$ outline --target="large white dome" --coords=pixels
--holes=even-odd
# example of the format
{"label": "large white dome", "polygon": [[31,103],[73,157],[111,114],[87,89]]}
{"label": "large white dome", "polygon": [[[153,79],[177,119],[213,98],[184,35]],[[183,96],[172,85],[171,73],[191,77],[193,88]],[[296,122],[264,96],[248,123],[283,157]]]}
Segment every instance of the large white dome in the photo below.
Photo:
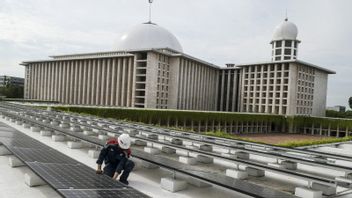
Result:
{"label": "large white dome", "polygon": [[290,22],[286,19],[281,23],[281,24],[276,27],[273,36],[272,41],[281,40],[295,40],[297,39],[298,31],[297,27],[294,23]]}
{"label": "large white dome", "polygon": [[183,52],[183,49],[176,37],[166,29],[157,25],[153,23],[145,23],[137,25],[130,30],[123,34],[117,43],[116,50],[135,50],[155,48],[169,48],[179,52]]}

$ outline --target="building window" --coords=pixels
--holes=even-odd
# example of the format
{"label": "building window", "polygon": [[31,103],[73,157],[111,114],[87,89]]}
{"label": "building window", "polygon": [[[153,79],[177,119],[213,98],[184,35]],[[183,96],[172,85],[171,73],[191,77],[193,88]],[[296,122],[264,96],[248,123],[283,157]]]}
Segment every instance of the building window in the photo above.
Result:
{"label": "building window", "polygon": [[291,55],[291,49],[285,49],[284,53],[285,51],[285,55]]}
{"label": "building window", "polygon": [[292,41],[286,40],[285,43],[285,47],[291,47],[292,45]]}
{"label": "building window", "polygon": [[276,43],[276,47],[281,47],[282,45],[282,41],[277,41]]}

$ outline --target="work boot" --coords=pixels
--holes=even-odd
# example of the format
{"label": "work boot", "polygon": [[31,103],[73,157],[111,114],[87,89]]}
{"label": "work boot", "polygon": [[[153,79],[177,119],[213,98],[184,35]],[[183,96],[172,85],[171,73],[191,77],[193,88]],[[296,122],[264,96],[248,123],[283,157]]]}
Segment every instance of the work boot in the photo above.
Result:
{"label": "work boot", "polygon": [[120,182],[126,185],[129,185],[129,182],[126,180],[120,180]]}

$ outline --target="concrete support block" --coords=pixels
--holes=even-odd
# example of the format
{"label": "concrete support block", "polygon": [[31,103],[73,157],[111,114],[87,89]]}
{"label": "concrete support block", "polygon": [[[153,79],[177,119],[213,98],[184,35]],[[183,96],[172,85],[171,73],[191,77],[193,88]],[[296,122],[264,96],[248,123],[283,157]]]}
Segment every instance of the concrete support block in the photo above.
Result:
{"label": "concrete support block", "polygon": [[50,120],[46,119],[45,119],[41,122],[48,124],[50,123]]}
{"label": "concrete support block", "polygon": [[41,136],[51,136],[52,134],[52,132],[48,130],[41,130],[40,133]]}
{"label": "concrete support block", "polygon": [[112,132],[108,132],[107,135],[110,137],[117,137],[117,133]]}
{"label": "concrete support block", "polygon": [[178,145],[182,145],[183,143],[184,142],[180,139],[176,138],[172,138],[171,141],[172,144]]}
{"label": "concrete support block", "polygon": [[147,142],[142,140],[138,140],[136,139],[133,143],[137,146],[146,146],[147,144]]}
{"label": "concrete support block", "polygon": [[319,191],[303,187],[296,187],[295,190],[295,195],[302,198],[322,198],[322,191]]}
{"label": "concrete support block", "polygon": [[156,154],[160,154],[160,150],[156,149],[157,148],[148,147],[144,147],[144,151],[151,154],[156,155]]}
{"label": "concrete support block", "polygon": [[62,128],[66,129],[70,127],[69,123],[61,123],[59,126]]}
{"label": "concrete support block", "polygon": [[89,136],[95,135],[95,133],[93,131],[89,130],[85,130],[84,129],[83,134]]}
{"label": "concrete support block", "polygon": [[203,151],[210,151],[211,152],[213,150],[212,145],[204,144],[203,144],[199,146],[199,149]]}
{"label": "concrete support block", "polygon": [[69,128],[71,129],[70,130],[73,132],[82,132],[82,130],[80,126],[73,126]]}
{"label": "concrete support block", "polygon": [[335,195],[336,193],[336,187],[326,185],[322,184],[316,183],[313,182],[312,184],[312,188],[313,190],[322,191],[323,194],[328,196]]}
{"label": "concrete support block", "polygon": [[52,140],[55,142],[63,142],[65,140],[65,136],[61,135],[52,135]]}
{"label": "concrete support block", "polygon": [[41,130],[41,128],[36,126],[31,126],[31,131],[34,132],[40,132]]}
{"label": "concrete support block", "polygon": [[183,156],[179,156],[179,162],[186,164],[193,165],[197,164],[197,159],[192,157]]}
{"label": "concrete support block", "polygon": [[236,158],[246,160],[250,159],[249,158],[249,153],[244,152],[240,151],[235,153],[236,157]]}
{"label": "concrete support block", "polygon": [[248,174],[248,175],[257,177],[261,177],[265,175],[265,171],[263,170],[258,169],[251,167],[246,167],[246,171]]}
{"label": "concrete support block", "polygon": [[149,162],[143,161],[142,162],[142,167],[149,169],[154,169],[159,168],[159,166],[155,164]]}
{"label": "concrete support block", "polygon": [[229,158],[233,158],[234,159],[238,157],[234,154],[228,153],[221,153],[221,156]]}
{"label": "concrete support block", "polygon": [[226,169],[226,176],[227,176],[237,179],[246,179],[248,177],[248,173],[246,171],[231,169]]}
{"label": "concrete support block", "polygon": [[23,123],[23,121],[19,120],[17,120],[16,123],[18,125],[22,125]]}
{"label": "concrete support block", "polygon": [[20,160],[16,157],[14,156],[10,156],[9,159],[9,165],[14,168],[15,167],[25,166],[25,164]]}
{"label": "concrete support block", "polygon": [[30,172],[32,173],[25,173],[24,178],[25,176],[25,184],[29,186],[30,187],[45,185],[46,183],[38,176],[34,173]]}
{"label": "concrete support block", "polygon": [[12,153],[4,146],[0,146],[0,156],[6,155],[10,155]]}
{"label": "concrete support block", "polygon": [[24,128],[29,129],[31,128],[31,125],[27,123],[24,123],[23,126]]}
{"label": "concrete support block", "polygon": [[283,168],[291,170],[296,170],[297,168],[297,163],[296,162],[288,161],[282,161],[281,164]]}
{"label": "concrete support block", "polygon": [[205,164],[209,164],[213,163],[214,159],[210,157],[203,155],[197,155],[196,160],[197,158],[197,161]]}
{"label": "concrete support block", "polygon": [[83,146],[82,142],[80,142],[68,141],[67,144],[69,148],[74,149],[79,149],[83,147]]}
{"label": "concrete support block", "polygon": [[170,147],[164,146],[162,146],[161,151],[168,154],[175,154],[176,153],[176,149]]}
{"label": "concrete support block", "polygon": [[197,146],[191,145],[186,145],[185,147],[189,149],[197,150],[199,148]]}
{"label": "concrete support block", "polygon": [[274,167],[279,168],[283,168],[285,167],[281,164],[277,163],[268,163],[268,165]]}
{"label": "concrete support block", "polygon": [[187,188],[187,182],[183,180],[181,180],[170,178],[161,178],[161,188],[168,191],[173,192],[175,192],[183,190]]}
{"label": "concrete support block", "polygon": [[110,137],[106,135],[98,135],[98,139],[105,141]]}
{"label": "concrete support block", "polygon": [[57,121],[53,121],[49,123],[53,126],[59,126],[60,123]]}
{"label": "concrete support block", "polygon": [[88,152],[88,156],[91,158],[96,159],[99,157],[100,151],[96,150],[89,150]]}

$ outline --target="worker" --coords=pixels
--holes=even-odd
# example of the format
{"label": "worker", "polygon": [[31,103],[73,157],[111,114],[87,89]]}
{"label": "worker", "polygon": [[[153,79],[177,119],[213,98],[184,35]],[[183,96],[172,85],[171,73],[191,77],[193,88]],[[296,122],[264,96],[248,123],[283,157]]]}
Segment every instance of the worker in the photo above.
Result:
{"label": "worker", "polygon": [[[133,169],[135,165],[134,162],[129,159],[131,155],[131,151],[130,147],[131,141],[129,134],[122,134],[117,138],[110,138],[102,149],[99,155],[97,162],[97,168],[96,173],[101,174],[103,173],[111,177],[115,180],[120,176],[119,181],[127,185],[129,183],[127,180],[130,173]],[[102,167],[103,161],[105,165],[102,171]]]}

